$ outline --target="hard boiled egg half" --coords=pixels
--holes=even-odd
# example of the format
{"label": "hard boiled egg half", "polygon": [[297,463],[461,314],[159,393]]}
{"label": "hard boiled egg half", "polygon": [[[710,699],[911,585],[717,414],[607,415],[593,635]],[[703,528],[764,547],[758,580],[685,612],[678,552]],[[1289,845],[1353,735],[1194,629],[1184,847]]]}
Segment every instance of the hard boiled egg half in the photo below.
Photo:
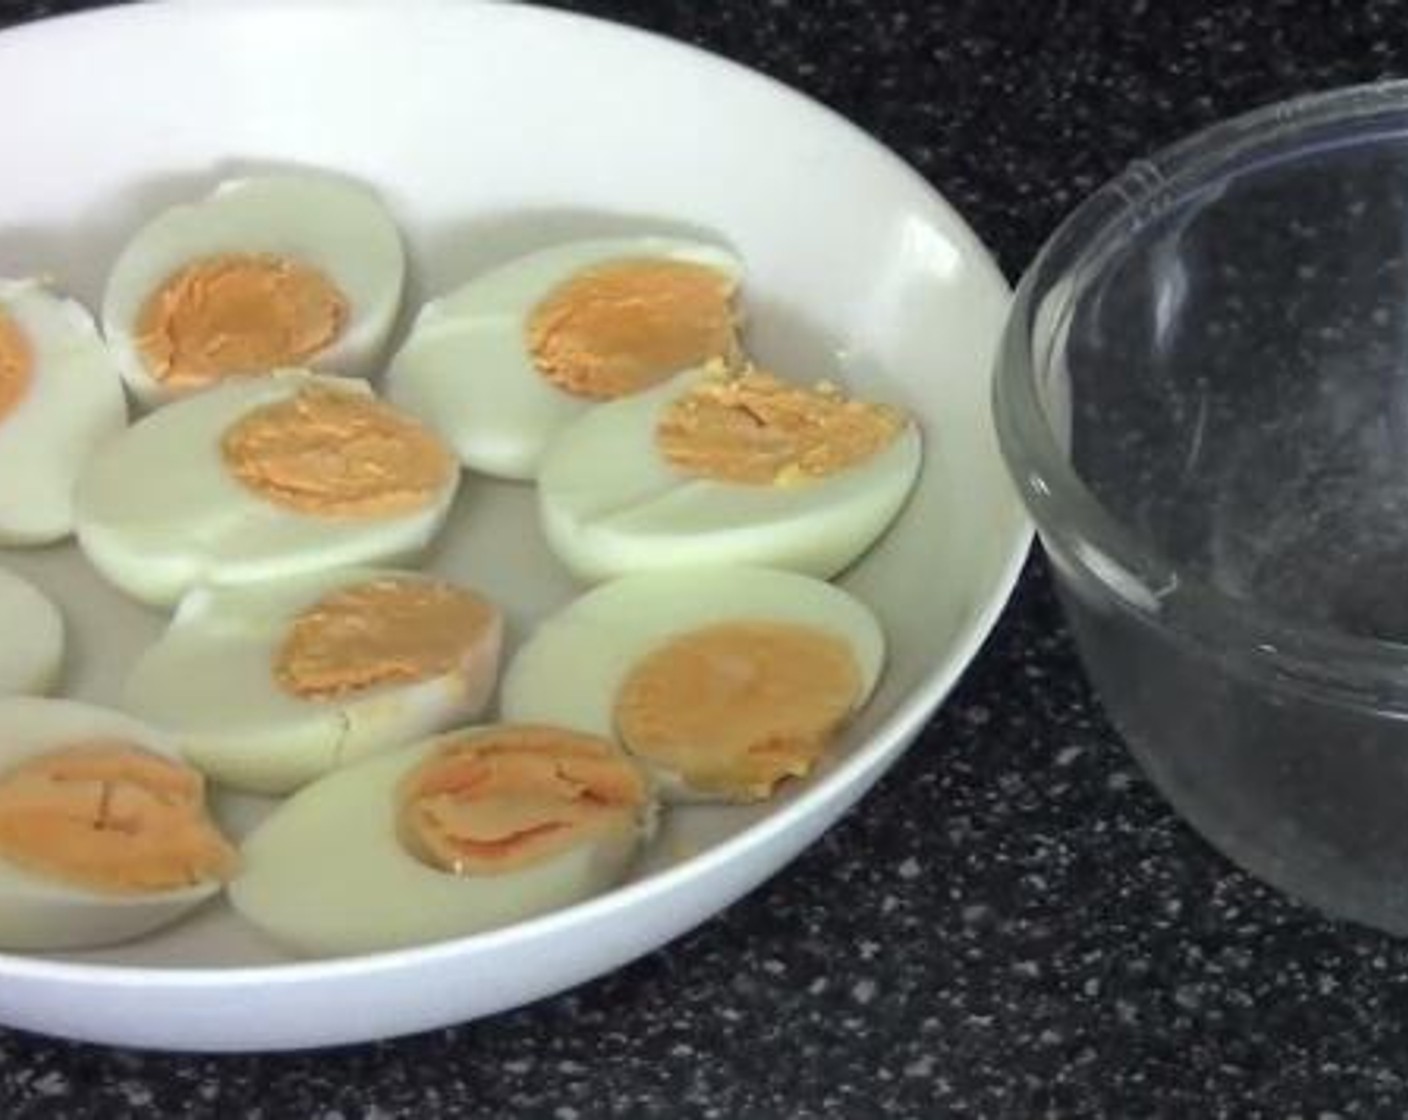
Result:
{"label": "hard boiled egg half", "polygon": [[533,253],[484,274],[422,309],[404,346],[391,362],[386,379],[387,396],[437,429],[469,468],[509,479],[532,479],[546,444],[563,425],[598,402],[629,396],[715,357],[732,363],[739,353],[733,299],[743,270],[739,259],[724,249],[700,242],[660,237],[637,237],[572,242]]}
{"label": "hard boiled egg half", "polygon": [[343,566],[416,556],[445,522],[460,475],[452,452],[417,421],[373,397],[365,382],[284,370],[262,378],[231,381],[151,413],[91,457],[75,491],[78,542],[99,572],[131,595],[152,604],[170,605],[198,584],[240,584]]}
{"label": "hard boiled egg half", "polygon": [[47,693],[57,684],[64,650],[64,626],[60,612],[53,602],[29,582],[7,570],[0,567],[0,616],[4,629],[4,638],[0,640],[0,696]]}
{"label": "hard boiled egg half", "polygon": [[328,174],[302,173],[256,177],[225,182],[203,199],[166,210],[140,229],[122,251],[107,282],[102,309],[103,329],[127,383],[141,403],[153,405],[239,375],[260,374],[292,365],[365,376],[382,350],[400,305],[405,271],[404,248],[394,220],[380,199],[365,186]]}
{"label": "hard boiled egg half", "polygon": [[654,825],[655,804],[649,785],[640,770],[609,740],[546,726],[494,725],[454,731],[335,772],[304,788],[281,806],[247,839],[241,851],[242,870],[229,895],[238,912],[286,947],[313,955],[351,954],[402,947],[496,928],[586,899],[620,882]]}
{"label": "hard boiled egg half", "polygon": [[538,494],[542,526],[551,549],[580,578],[590,581],[660,567],[738,563],[782,567],[827,579],[847,566],[871,545],[900,511],[921,466],[921,438],[915,421],[898,409],[853,398],[828,383],[806,388],[752,367],[734,373],[717,365],[678,377],[640,395],[603,405],[574,420],[549,446],[539,471]]}
{"label": "hard boiled egg half", "polygon": [[77,476],[92,449],[122,429],[126,422],[126,405],[118,372],[87,312],[75,302],[50,293],[36,281],[0,280],[0,545],[38,545],[64,538],[73,528],[72,493]]}
{"label": "hard boiled egg half", "polygon": [[170,743],[156,731],[124,715],[72,701],[13,698],[0,701],[0,947],[15,950],[61,951],[110,944],[137,937],[169,923],[217,893],[236,867],[236,855],[207,815],[201,774],[181,763]]}
{"label": "hard boiled egg half", "polygon": [[126,684],[122,707],[171,735],[188,761],[222,784],[253,792],[283,794],[341,765],[479,716],[496,682],[503,614],[480,594],[419,573],[353,568],[235,588],[197,589],[182,600],[166,633],[137,661]]}
{"label": "hard boiled egg half", "polygon": [[667,799],[749,801],[769,797],[783,780],[808,774],[848,719],[868,700],[882,670],[885,643],[879,622],[863,603],[834,585],[790,572],[748,567],[720,567],[650,573],[620,578],[588,592],[545,621],[511,660],[502,685],[501,710],[506,720],[550,723],[617,739],[653,773]]}

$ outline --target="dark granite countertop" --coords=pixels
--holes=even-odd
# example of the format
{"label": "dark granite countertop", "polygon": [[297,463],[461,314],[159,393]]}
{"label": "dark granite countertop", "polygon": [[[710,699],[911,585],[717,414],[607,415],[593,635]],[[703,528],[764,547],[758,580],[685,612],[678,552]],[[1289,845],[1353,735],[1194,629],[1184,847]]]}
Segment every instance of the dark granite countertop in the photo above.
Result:
{"label": "dark granite countertop", "polygon": [[[452,1116],[599,1117],[1263,1116],[1317,1118],[1408,1115],[1408,944],[1320,918],[1244,877],[1176,820],[1136,770],[1084,685],[1040,561],[1033,561],[1004,620],[957,692],[904,761],[826,839],[764,888],[667,950],[565,996],[472,1025],[395,1042],[295,1056],[181,1057],[100,1049],[0,1031],[0,1118],[236,1116],[374,1120]],[[1002,3],[997,0],[776,0],[706,4],[685,0],[569,4],[688,39],[763,70],[830,103],[911,160],[961,209],[1014,277],[1067,209],[1128,160],[1215,119],[1286,94],[1408,72],[1408,2],[1239,0]],[[0,0],[0,23],[82,5]]]}

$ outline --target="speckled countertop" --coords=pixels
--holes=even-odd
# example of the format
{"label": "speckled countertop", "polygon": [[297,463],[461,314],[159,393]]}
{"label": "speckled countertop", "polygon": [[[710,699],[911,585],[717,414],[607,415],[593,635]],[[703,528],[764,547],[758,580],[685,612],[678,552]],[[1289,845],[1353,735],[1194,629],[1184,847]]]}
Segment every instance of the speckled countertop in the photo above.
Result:
{"label": "speckled countertop", "polygon": [[[597,1117],[1263,1116],[1316,1118],[1408,1115],[1408,945],[1317,917],[1242,876],[1175,819],[1134,768],[1083,683],[1040,562],[1034,562],[988,647],[918,746],[839,827],[770,884],[669,949],[566,996],[484,1022],[396,1042],[307,1055],[198,1058],[114,1051],[0,1032],[0,1118],[239,1116],[276,1118]],[[686,38],[761,69],[832,104],[911,160],[961,209],[1014,277],[1065,211],[1129,159],[1221,116],[1296,92],[1408,72],[1408,3],[1269,0],[1004,4],[995,0],[779,0],[701,4],[686,0],[567,4]],[[0,1],[0,23],[85,5]]]}

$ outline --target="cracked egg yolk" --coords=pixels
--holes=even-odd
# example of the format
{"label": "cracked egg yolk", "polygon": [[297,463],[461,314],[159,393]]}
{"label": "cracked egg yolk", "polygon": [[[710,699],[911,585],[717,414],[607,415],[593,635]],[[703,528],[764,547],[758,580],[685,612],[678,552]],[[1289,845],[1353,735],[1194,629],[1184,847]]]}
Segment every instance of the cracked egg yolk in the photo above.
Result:
{"label": "cracked egg yolk", "polygon": [[790,384],[774,375],[751,367],[735,377],[718,368],[668,405],[659,419],[655,435],[657,446],[668,463],[688,475],[725,482],[759,485],[784,485],[826,477],[862,463],[895,441],[907,420],[896,408],[849,398],[838,388],[824,382],[813,388]]}
{"label": "cracked egg yolk", "polygon": [[492,639],[498,612],[480,596],[445,583],[420,580],[385,578],[341,589],[321,599],[295,618],[278,652],[274,673],[282,689],[302,699],[321,700],[336,698],[384,685],[406,685],[442,676],[472,662]]}
{"label": "cracked egg yolk", "polygon": [[614,717],[619,736],[633,754],[670,773],[698,791],[742,801],[767,798],[784,778],[806,775],[857,704],[862,687],[860,670],[848,643],[818,628],[791,623],[749,621],[714,624],[681,635],[645,656],[627,675],[615,696]]}
{"label": "cracked egg yolk", "polygon": [[339,339],[348,321],[348,300],[323,272],[303,263],[273,254],[221,254],[195,261],[170,276],[146,301],[137,319],[136,344],[149,371],[156,380],[173,387],[199,387],[232,375],[261,373],[279,367],[301,365]]}
{"label": "cracked egg yolk", "polygon": [[0,857],[26,870],[79,887],[110,894],[131,895],[178,889],[233,876],[237,856],[206,815],[203,778],[190,768],[127,743],[102,741],[66,747],[35,757],[0,776]]}
{"label": "cracked egg yolk", "polygon": [[556,387],[574,395],[595,400],[613,399],[642,391],[679,372],[717,358],[733,364],[739,351],[731,302],[736,282],[718,270],[696,263],[663,259],[629,259],[595,266],[577,273],[549,293],[534,309],[527,325],[527,344],[537,369]]}
{"label": "cracked egg yolk", "polygon": [[596,737],[545,726],[505,726],[444,746],[406,776],[400,787],[399,833],[408,852],[432,868],[460,875],[490,875],[513,871],[555,857],[583,842],[612,832],[634,830],[649,796],[642,776],[613,743]]}
{"label": "cracked egg yolk", "polygon": [[33,358],[29,342],[13,319],[0,307],[0,423],[18,406],[28,390],[33,374]]}
{"label": "cracked egg yolk", "polygon": [[271,503],[302,513],[333,517],[379,517],[410,512],[428,506],[459,469],[451,452],[423,425],[383,402],[362,394],[314,386],[303,389],[292,397],[255,408],[228,427],[221,440],[225,467],[245,486]]}

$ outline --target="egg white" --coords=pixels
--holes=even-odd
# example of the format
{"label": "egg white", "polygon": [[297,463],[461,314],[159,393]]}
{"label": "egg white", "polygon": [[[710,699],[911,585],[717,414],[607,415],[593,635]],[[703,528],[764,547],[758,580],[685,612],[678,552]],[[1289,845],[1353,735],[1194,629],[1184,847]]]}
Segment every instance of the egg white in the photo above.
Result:
{"label": "egg white", "polygon": [[34,365],[29,389],[0,423],[0,545],[40,545],[68,536],[73,527],[72,492],[77,477],[92,449],[122,430],[127,421],[127,407],[118,371],[87,311],[73,300],[57,296],[34,280],[0,280],[0,308],[17,326],[30,347]]}
{"label": "egg white", "polygon": [[[514,655],[504,672],[500,700],[501,717],[508,722],[548,723],[608,738],[617,738],[613,705],[622,683],[640,661],[658,647],[691,630],[720,623],[749,621],[804,624],[835,636],[847,644],[860,671],[862,688],[856,707],[866,703],[884,667],[885,645],[882,628],[870,609],[852,595],[828,583],[786,571],[740,566],[659,571],[623,577],[592,589],[543,622]],[[679,801],[712,800],[715,796],[693,789],[680,774],[641,758],[656,780],[663,798]]]}
{"label": "egg white", "polygon": [[433,426],[472,470],[509,479],[532,479],[547,442],[568,422],[598,403],[558,388],[537,370],[525,338],[532,311],[553,289],[582,270],[614,260],[649,258],[689,262],[710,267],[738,282],[743,272],[739,258],[718,246],[661,236],[575,241],[530,254],[481,275],[422,308],[408,338],[389,365],[385,383],[387,397]]}
{"label": "egg white", "polygon": [[238,913],[285,947],[313,956],[365,953],[454,938],[505,926],[587,899],[619,883],[654,826],[654,804],[643,811],[637,832],[602,836],[527,868],[492,876],[458,876],[429,867],[403,849],[396,832],[397,787],[401,780],[444,742],[465,737],[465,728],[336,771],[299,791],[277,809],[245,842],[241,852],[242,872],[229,886],[229,897]]}
{"label": "egg white", "polygon": [[77,536],[86,557],[105,578],[136,598],[154,605],[170,605],[198,584],[237,585],[353,564],[412,559],[420,553],[444,524],[458,484],[457,471],[427,508],[381,517],[321,517],[276,506],[243,485],[225,469],[220,446],[223,432],[252,409],[291,397],[310,384],[370,396],[365,382],[316,376],[300,370],[284,370],[262,378],[228,382],[149,414],[90,458],[75,490]]}
{"label": "egg white", "polygon": [[856,560],[896,518],[918,475],[923,452],[918,427],[910,420],[893,442],[867,460],[833,474],[794,485],[750,485],[689,476],[670,465],[656,446],[655,431],[665,407],[708,374],[693,370],[642,394],[597,406],[565,427],[545,452],[538,476],[539,515],[549,547],[578,578],[589,582],[650,569],[721,564],[749,564],[784,568],[827,579]]}
{"label": "egg white", "polygon": [[0,696],[47,693],[57,685],[64,653],[64,623],[58,607],[42,592],[27,581],[4,568],[0,568],[0,618],[3,622],[5,637],[0,642]]}
{"label": "egg white", "polygon": [[137,322],[148,299],[173,275],[196,260],[220,254],[275,254],[318,269],[348,302],[348,316],[342,335],[306,364],[319,371],[359,376],[370,374],[384,347],[400,306],[406,270],[402,239],[394,219],[380,198],[366,186],[326,173],[302,172],[225,181],[201,200],[169,208],[144,225],[127,243],[108,278],[102,305],[103,330],[125,381],[141,403],[150,407],[191,391],[168,387],[151,375],[136,344]]}
{"label": "egg white", "polygon": [[250,792],[282,795],[338,767],[477,717],[486,706],[495,683],[503,620],[496,615],[481,658],[434,678],[412,684],[385,685],[347,696],[322,700],[304,699],[281,689],[273,673],[279,648],[296,616],[335,590],[383,578],[429,581],[430,577],[383,569],[352,568],[237,588],[197,589],[182,599],[166,632],[135,662],[124,689],[121,707],[168,733],[187,760],[216,782]]}
{"label": "egg white", "polygon": [[[213,882],[167,891],[127,895],[109,894],[67,884],[12,865],[0,856],[0,949],[56,952],[113,944],[139,937],[172,922],[220,891],[220,883]],[[172,744],[158,732],[129,716],[75,701],[26,697],[0,698],[0,775],[31,759],[55,749],[97,739],[118,739],[171,759],[180,757]]]}

